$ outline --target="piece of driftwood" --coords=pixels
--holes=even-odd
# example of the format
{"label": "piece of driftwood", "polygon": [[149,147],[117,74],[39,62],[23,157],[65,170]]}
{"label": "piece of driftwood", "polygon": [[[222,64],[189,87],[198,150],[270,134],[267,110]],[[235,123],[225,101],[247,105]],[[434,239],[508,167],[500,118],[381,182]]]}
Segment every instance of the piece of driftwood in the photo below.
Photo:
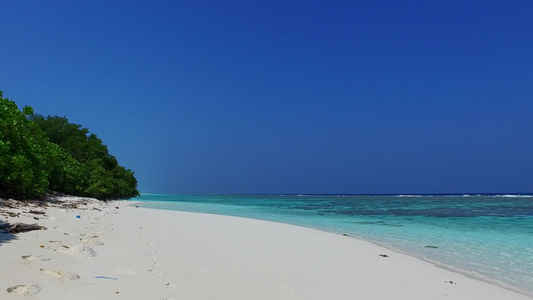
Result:
{"label": "piece of driftwood", "polygon": [[46,213],[43,211],[30,210],[29,213],[34,214],[43,215]]}
{"label": "piece of driftwood", "polygon": [[1,200],[0,201],[0,205],[4,207],[11,208],[19,208],[20,206],[24,206],[26,205],[21,205],[20,201],[19,201],[12,199],[3,199]]}
{"label": "piece of driftwood", "polygon": [[20,213],[10,212],[12,211],[4,210],[0,209],[0,214],[11,217],[19,217]]}
{"label": "piece of driftwood", "polygon": [[79,208],[77,203],[63,203],[65,204],[61,204],[60,207],[66,209],[77,209]]}
{"label": "piece of driftwood", "polygon": [[7,233],[17,233],[30,231],[35,230],[41,230],[46,229],[46,227],[38,225],[39,224],[29,224],[17,222],[15,223],[7,223],[0,226],[0,229],[4,230]]}

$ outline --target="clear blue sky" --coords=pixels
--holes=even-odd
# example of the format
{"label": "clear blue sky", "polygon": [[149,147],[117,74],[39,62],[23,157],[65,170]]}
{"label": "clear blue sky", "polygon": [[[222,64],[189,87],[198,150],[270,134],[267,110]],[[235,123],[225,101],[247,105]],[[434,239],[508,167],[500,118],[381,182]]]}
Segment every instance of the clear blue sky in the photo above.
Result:
{"label": "clear blue sky", "polygon": [[20,106],[31,105],[38,114],[64,116],[96,133],[122,165],[135,171],[141,192],[184,193],[402,193],[533,192],[533,1],[269,1],[32,1],[0,1],[0,89]]}

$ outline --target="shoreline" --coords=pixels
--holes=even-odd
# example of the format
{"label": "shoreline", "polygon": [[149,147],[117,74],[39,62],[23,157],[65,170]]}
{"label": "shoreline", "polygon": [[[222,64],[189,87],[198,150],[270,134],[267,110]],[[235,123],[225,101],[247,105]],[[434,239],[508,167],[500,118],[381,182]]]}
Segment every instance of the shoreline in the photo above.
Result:
{"label": "shoreline", "polygon": [[[533,294],[514,286],[501,281],[499,281],[475,272],[462,269],[447,265],[439,261],[429,259],[410,252],[399,249],[385,243],[369,240],[361,236],[346,235],[345,237],[351,238],[363,242],[369,243],[381,248],[394,252],[399,253],[430,264],[438,268],[451,272],[460,274],[471,279],[480,281],[492,285],[529,297],[533,297]],[[285,225],[314,230],[334,235],[344,235],[344,233],[325,230],[320,228],[310,227],[296,224],[267,220],[244,217],[227,214],[204,213],[198,212],[192,212],[177,210],[168,210],[178,212],[205,215],[230,217],[231,218],[238,218],[248,220],[252,220],[277,224],[281,224]],[[143,201],[139,201],[131,200],[132,202],[131,206],[136,206],[134,205]],[[158,208],[142,207],[143,209],[164,210]]]}
{"label": "shoreline", "polygon": [[18,221],[43,225],[49,229],[19,233],[14,240],[0,240],[1,272],[6,275],[0,287],[0,299],[56,299],[60,297],[68,299],[325,299],[466,299],[533,299],[527,295],[449,270],[407,254],[383,247],[371,242],[315,229],[288,224],[237,217],[142,208],[135,207],[136,201],[101,202],[89,200],[78,200],[80,208],[49,207],[41,210],[46,213],[34,221],[35,214],[24,213],[27,209],[2,209],[20,213],[19,218],[2,216],[1,221]]}
{"label": "shoreline", "polygon": [[[234,217],[238,217],[285,224],[317,230],[337,235],[349,234],[352,238],[372,243],[378,246],[422,260],[443,269],[464,275],[471,278],[489,283],[533,298],[532,280],[527,267],[531,261],[527,261],[528,253],[526,244],[514,249],[506,257],[520,258],[524,265],[504,259],[500,260],[497,256],[491,257],[489,253],[482,253],[488,248],[483,248],[475,255],[469,255],[469,249],[476,249],[469,246],[477,247],[474,243],[468,244],[463,239],[461,247],[455,247],[455,252],[449,243],[453,244],[454,240],[447,239],[445,243],[438,239],[430,240],[423,233],[420,240],[411,239],[401,239],[396,236],[397,245],[393,244],[394,239],[379,239],[380,235],[364,235],[365,231],[359,232],[350,228],[344,227],[340,224],[331,223],[336,226],[325,226],[320,222],[294,218],[279,218],[274,214],[269,214],[268,209],[265,214],[259,213],[243,213],[238,210],[231,209],[204,207],[196,207],[192,205],[165,205],[170,202],[161,197],[161,200],[138,201],[143,208],[161,209],[175,211],[201,213]],[[153,194],[155,195],[184,197],[185,195]],[[187,199],[178,198],[177,204],[183,201],[187,203]],[[437,246],[442,249],[428,249]],[[514,267],[505,268],[509,266],[521,266]],[[491,239],[496,239],[492,234]],[[434,246],[422,246],[424,245],[436,245]]]}

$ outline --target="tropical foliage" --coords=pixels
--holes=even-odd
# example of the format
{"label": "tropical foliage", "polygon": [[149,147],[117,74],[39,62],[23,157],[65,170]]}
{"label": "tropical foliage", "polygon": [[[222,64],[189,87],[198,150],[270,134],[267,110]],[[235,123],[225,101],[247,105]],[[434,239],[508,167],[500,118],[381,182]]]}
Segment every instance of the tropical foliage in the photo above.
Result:
{"label": "tropical foliage", "polygon": [[133,172],[119,165],[115,157],[109,154],[107,148],[97,136],[79,125],[69,123],[66,118],[59,117],[35,115],[31,107],[25,107],[21,113],[14,102],[4,97],[0,90],[0,195],[21,198],[40,196],[50,190],[73,195],[94,197],[103,200],[135,197],[139,195],[137,188],[137,181]]}
{"label": "tropical foliage", "polygon": [[34,115],[30,118],[40,129],[50,142],[58,145],[65,150],[84,167],[86,174],[82,194],[102,199],[129,198],[137,196],[139,194],[136,188],[137,182],[133,172],[119,165],[116,158],[109,154],[107,147],[97,135],[89,132],[88,128],[83,128],[81,125],[69,123],[67,118],[62,117],[52,116],[44,117],[40,115]]}

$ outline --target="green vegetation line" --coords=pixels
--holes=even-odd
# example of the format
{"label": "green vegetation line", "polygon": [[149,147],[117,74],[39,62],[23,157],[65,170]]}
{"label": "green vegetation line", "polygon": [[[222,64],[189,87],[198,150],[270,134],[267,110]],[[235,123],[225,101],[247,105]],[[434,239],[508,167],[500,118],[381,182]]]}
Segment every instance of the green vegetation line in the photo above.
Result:
{"label": "green vegetation line", "polygon": [[40,197],[50,191],[54,191],[71,195],[91,197],[103,200],[120,199],[125,199],[138,196],[137,183],[134,172],[119,165],[116,158],[108,153],[108,149],[96,135],[80,125],[69,123],[66,118],[53,116],[44,117],[33,113],[33,108],[26,106],[20,112],[15,102],[3,97],[4,92],[0,91],[0,196],[22,199]]}

